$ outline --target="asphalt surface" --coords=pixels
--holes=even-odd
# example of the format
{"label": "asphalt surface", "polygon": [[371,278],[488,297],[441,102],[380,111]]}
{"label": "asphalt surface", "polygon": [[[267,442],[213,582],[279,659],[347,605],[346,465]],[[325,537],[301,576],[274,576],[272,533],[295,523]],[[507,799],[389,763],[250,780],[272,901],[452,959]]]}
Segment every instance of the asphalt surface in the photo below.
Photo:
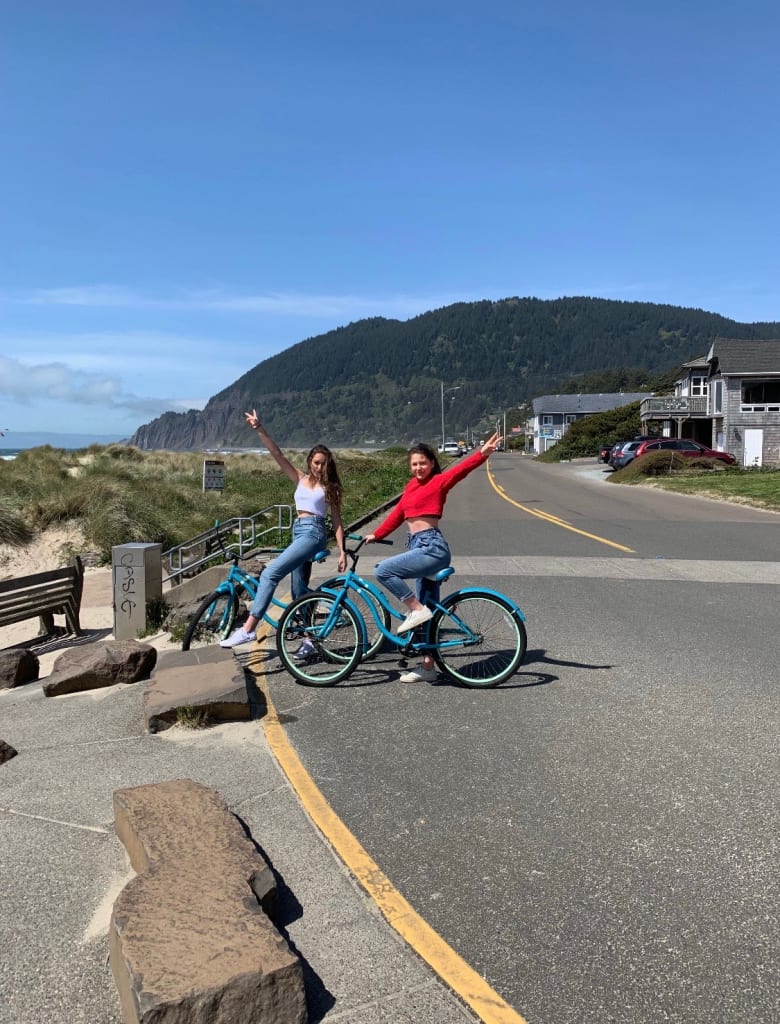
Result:
{"label": "asphalt surface", "polygon": [[[509,455],[493,457],[491,467],[502,497],[477,473],[451,492],[444,523],[457,571],[451,587],[486,584],[515,598],[528,618],[529,654],[517,675],[494,691],[470,691],[442,683],[403,686],[394,654],[384,654],[339,686],[325,691],[301,689],[269,659],[268,686],[292,743],[333,807],[416,910],[510,1003],[533,1024],[565,1024],[587,1020],[630,1022],[779,1021],[777,836],[777,626],[780,603],[780,516],[737,506],[606,484],[597,464],[546,467]],[[369,576],[374,552],[359,566]]]}
{"label": "asphalt surface", "polygon": [[[270,653],[264,664],[269,691],[291,743],[332,807],[416,911],[531,1024],[737,1020],[759,1024],[780,1019],[777,965],[777,626],[780,591],[780,518],[752,510],[606,485],[598,465],[546,467],[506,454],[490,461],[502,498],[480,470],[451,492],[445,524],[458,569],[450,587],[485,584],[514,596],[528,617],[529,653],[518,674],[494,691],[470,691],[446,684],[399,685],[397,658],[388,652],[332,690],[297,687]],[[0,1023],[119,1022],[119,1006],[107,962],[106,928],[112,900],[128,876],[124,851],[113,833],[112,790],[182,776],[216,787],[246,824],[278,874],[285,933],[304,959],[310,1019],[356,1023],[473,1021],[474,1017],[388,926],[310,821],[268,748],[261,723],[145,735],[138,685],[48,700],[36,685],[0,693],[0,736],[21,752],[0,768],[0,945]]]}

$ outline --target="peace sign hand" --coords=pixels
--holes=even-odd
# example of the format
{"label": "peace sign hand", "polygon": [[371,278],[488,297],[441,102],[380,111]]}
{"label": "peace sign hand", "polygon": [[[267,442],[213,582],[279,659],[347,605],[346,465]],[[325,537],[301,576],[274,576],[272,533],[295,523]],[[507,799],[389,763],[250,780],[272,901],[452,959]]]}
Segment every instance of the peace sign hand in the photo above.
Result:
{"label": "peace sign hand", "polygon": [[482,445],[481,450],[482,454],[488,456],[495,452],[503,439],[502,435],[496,432]]}

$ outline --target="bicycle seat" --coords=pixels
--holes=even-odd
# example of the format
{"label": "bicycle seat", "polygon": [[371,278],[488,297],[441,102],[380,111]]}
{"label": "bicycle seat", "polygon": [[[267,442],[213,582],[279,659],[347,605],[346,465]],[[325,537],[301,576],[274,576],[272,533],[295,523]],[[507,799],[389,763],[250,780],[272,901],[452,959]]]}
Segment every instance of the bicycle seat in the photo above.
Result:
{"label": "bicycle seat", "polygon": [[437,572],[433,578],[433,581],[437,583],[441,583],[448,579],[455,571],[451,565]]}
{"label": "bicycle seat", "polygon": [[328,549],[318,552],[312,557],[312,562],[316,563],[324,561],[328,557],[329,553]]}

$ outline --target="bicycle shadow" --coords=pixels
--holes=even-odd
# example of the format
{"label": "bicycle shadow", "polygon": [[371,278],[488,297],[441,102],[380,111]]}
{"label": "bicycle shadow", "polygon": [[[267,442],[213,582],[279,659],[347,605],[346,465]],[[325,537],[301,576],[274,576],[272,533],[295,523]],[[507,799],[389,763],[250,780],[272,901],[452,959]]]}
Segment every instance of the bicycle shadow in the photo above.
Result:
{"label": "bicycle shadow", "polygon": [[564,659],[554,658],[548,655],[544,649],[529,649],[526,654],[523,660],[523,664],[527,664],[537,662],[565,667],[581,668],[591,670],[601,670],[612,669],[616,666],[612,664],[593,664]]}
{"label": "bicycle shadow", "polygon": [[[561,677],[556,673],[532,667],[538,664],[544,666],[556,666],[600,671],[612,669],[613,664],[594,664],[552,657],[543,649],[528,649],[522,664],[510,678],[493,687],[483,687],[487,690],[503,690],[526,689],[559,681]],[[400,674],[406,671],[412,659],[407,659],[407,664],[402,663],[389,652],[380,652],[380,660],[362,662],[349,677],[336,685],[334,690],[350,690],[398,683]],[[254,653],[254,659],[262,660],[262,670],[266,677],[291,678],[284,668],[275,648]],[[470,688],[441,673],[430,685],[437,687],[450,687],[456,689],[483,689],[479,687]]]}

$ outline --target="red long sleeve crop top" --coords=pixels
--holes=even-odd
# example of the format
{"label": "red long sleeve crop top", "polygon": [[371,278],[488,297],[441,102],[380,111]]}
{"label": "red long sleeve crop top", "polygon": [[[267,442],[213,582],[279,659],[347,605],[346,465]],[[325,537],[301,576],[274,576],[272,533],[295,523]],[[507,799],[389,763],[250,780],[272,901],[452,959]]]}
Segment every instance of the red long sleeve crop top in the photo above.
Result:
{"label": "red long sleeve crop top", "polygon": [[443,472],[430,476],[423,481],[413,477],[406,486],[398,503],[386,518],[373,533],[376,539],[384,539],[402,524],[405,520],[424,517],[441,517],[448,492],[461,480],[480,465],[487,461],[488,456],[482,454],[481,450],[477,450],[473,454],[449,467]]}

